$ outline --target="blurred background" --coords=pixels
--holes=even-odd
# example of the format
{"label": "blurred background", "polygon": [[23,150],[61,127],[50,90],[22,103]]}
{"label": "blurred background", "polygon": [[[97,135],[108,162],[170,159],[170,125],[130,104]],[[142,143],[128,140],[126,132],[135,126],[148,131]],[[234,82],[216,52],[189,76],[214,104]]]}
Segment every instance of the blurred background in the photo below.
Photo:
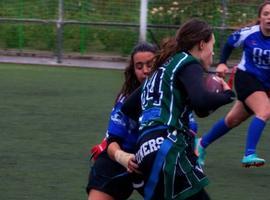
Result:
{"label": "blurred background", "polygon": [[134,45],[140,40],[146,40],[150,42],[158,43],[165,37],[173,35],[181,23],[190,18],[197,17],[205,20],[211,24],[215,29],[216,41],[216,52],[215,61],[218,57],[220,48],[222,46],[227,35],[237,28],[250,24],[256,21],[258,4],[262,2],[261,0],[244,0],[240,1],[234,0],[183,0],[179,1],[167,0],[67,0],[0,0],[0,55],[33,56],[39,56],[55,58],[58,63],[62,62],[66,58],[74,57],[79,58],[91,58],[91,56],[114,56],[117,58],[126,57]]}

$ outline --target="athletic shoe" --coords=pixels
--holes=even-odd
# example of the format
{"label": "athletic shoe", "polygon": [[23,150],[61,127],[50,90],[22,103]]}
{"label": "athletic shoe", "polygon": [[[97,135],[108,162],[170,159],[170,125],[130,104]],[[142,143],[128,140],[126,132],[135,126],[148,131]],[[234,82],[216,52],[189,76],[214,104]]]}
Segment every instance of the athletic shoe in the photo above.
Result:
{"label": "athletic shoe", "polygon": [[198,157],[197,162],[199,165],[204,166],[205,162],[205,157],[206,153],[205,149],[201,146],[200,141],[201,143],[201,138],[195,138],[195,149],[194,151],[195,153]]}
{"label": "athletic shoe", "polygon": [[264,165],[265,164],[265,160],[261,158],[260,158],[255,154],[250,154],[252,155],[245,156],[243,157],[242,162],[242,166],[247,168],[252,167],[259,167]]}

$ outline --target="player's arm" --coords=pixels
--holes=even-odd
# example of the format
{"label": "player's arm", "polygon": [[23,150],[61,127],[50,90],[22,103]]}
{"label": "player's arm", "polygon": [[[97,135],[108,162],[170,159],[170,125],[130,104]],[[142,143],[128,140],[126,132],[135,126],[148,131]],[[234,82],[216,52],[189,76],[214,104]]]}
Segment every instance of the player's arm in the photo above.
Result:
{"label": "player's arm", "polygon": [[125,115],[121,112],[120,108],[119,108],[112,112],[108,127],[108,140],[107,138],[108,144],[107,153],[112,160],[114,160],[126,168],[128,172],[137,172],[138,167],[136,163],[134,154],[133,154],[123,151],[121,147],[123,146],[122,143],[123,143],[125,138],[128,131],[127,123],[129,123],[129,121],[126,115]]}
{"label": "player's arm", "polygon": [[139,87],[130,95],[129,96],[125,101],[121,109],[122,112],[129,117],[135,121],[138,121],[140,115],[142,111],[141,108],[141,87]]}
{"label": "player's arm", "polygon": [[226,90],[222,92],[218,93],[208,91],[203,82],[203,74],[204,72],[202,68],[199,64],[194,63],[194,64],[184,67],[177,73],[177,77],[179,81],[183,84],[185,89],[188,94],[190,103],[194,110],[196,114],[200,117],[204,117],[208,115],[215,110],[221,106],[229,103],[233,101],[235,97],[234,91],[230,90]]}
{"label": "player's arm", "polygon": [[229,69],[227,65],[227,61],[229,58],[234,48],[234,47],[227,42],[226,42],[221,52],[220,61],[216,69],[216,71],[218,75],[219,76],[224,78],[226,74],[229,70]]}
{"label": "player's arm", "polygon": [[217,67],[216,71],[220,73],[217,74],[222,77],[225,77],[225,73],[229,71],[227,64],[227,60],[228,60],[234,48],[236,48],[242,46],[244,42],[246,37],[248,36],[250,31],[251,31],[250,27],[246,27],[236,31],[229,36],[221,52],[219,65]]}
{"label": "player's arm", "polygon": [[138,166],[135,159],[135,155],[130,153],[128,153],[122,150],[120,146],[121,140],[121,139],[116,137],[112,138],[109,137],[108,142],[109,143],[107,151],[109,156],[112,160],[114,160],[126,168],[128,172],[135,172],[139,173],[137,169],[138,169]]}

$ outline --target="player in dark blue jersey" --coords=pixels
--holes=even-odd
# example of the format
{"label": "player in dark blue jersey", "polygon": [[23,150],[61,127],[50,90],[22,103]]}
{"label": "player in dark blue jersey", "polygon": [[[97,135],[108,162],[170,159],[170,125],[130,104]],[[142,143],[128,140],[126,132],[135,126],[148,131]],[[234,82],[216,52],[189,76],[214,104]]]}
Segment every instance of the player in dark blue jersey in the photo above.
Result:
{"label": "player in dark blue jersey", "polygon": [[152,64],[157,48],[151,44],[145,43],[139,43],[133,50],[129,65],[125,70],[125,81],[119,94],[116,99],[115,105],[111,113],[107,133],[106,143],[108,144],[107,149],[100,154],[96,159],[89,175],[89,181],[87,186],[88,198],[90,200],[118,200],[127,199],[131,194],[133,190],[133,185],[134,177],[132,172],[136,171],[137,165],[133,154],[138,135],[138,123],[124,115],[120,110],[125,100],[144,80],[148,76],[152,69]]}
{"label": "player in dark blue jersey", "polygon": [[[203,83],[203,79],[204,73],[212,63],[213,47],[215,40],[212,29],[208,24],[203,21],[196,19],[192,19],[183,24],[177,32],[176,36],[166,42],[157,56],[154,65],[156,70],[152,75],[147,78],[142,87],[135,91],[125,102],[122,108],[123,112],[135,120],[139,117],[140,127],[141,134],[138,139],[138,150],[136,154],[136,159],[145,182],[144,197],[145,200],[178,200],[182,199],[195,200],[206,200],[210,198],[204,189],[208,182],[201,168],[196,162],[197,158],[194,152],[194,134],[190,133],[189,128],[189,119],[190,113],[194,110],[197,115],[203,117],[208,115],[216,109],[225,104],[232,102],[234,98],[234,93],[223,79],[219,79],[224,89],[221,93],[209,92]],[[135,103],[140,101],[139,105]]]}
{"label": "player in dark blue jersey", "polygon": [[202,137],[197,144],[197,150],[199,153],[199,162],[204,165],[205,148],[217,139],[224,135],[232,129],[240,124],[251,116],[255,116],[252,119],[247,132],[246,146],[244,155],[241,162],[244,167],[259,166],[264,165],[265,160],[257,156],[256,151],[256,147],[266,124],[270,117],[270,103],[269,99],[270,83],[270,1],[266,1],[260,5],[258,13],[258,23],[254,26],[243,28],[230,35],[223,49],[220,63],[217,68],[217,70],[222,77],[228,70],[226,63],[233,49],[242,46],[243,52],[241,60],[237,67],[237,71],[235,77],[235,88],[237,93],[238,99],[227,115],[216,123],[209,132]]}

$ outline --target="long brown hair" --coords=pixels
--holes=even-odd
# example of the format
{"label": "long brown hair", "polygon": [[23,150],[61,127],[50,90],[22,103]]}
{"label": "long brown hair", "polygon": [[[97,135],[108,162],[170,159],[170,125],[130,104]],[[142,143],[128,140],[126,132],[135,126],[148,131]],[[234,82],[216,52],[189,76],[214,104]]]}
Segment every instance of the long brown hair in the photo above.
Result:
{"label": "long brown hair", "polygon": [[210,25],[205,22],[201,20],[197,19],[193,19],[189,20],[182,25],[177,31],[175,36],[168,39],[161,45],[161,50],[157,53],[156,60],[154,66],[154,70],[161,66],[168,58],[169,57],[174,55],[178,52],[184,51],[187,52],[192,49],[195,45],[202,41],[208,42],[211,38],[213,33],[213,30]]}
{"label": "long brown hair", "polygon": [[134,56],[136,53],[141,52],[151,52],[155,54],[157,50],[157,46],[151,44],[146,42],[141,42],[137,44],[133,49],[130,56],[129,64],[125,69],[124,73],[125,79],[121,89],[116,99],[116,102],[120,95],[125,96],[126,96],[130,95],[133,91],[139,87],[141,83],[138,80],[135,73]]}

